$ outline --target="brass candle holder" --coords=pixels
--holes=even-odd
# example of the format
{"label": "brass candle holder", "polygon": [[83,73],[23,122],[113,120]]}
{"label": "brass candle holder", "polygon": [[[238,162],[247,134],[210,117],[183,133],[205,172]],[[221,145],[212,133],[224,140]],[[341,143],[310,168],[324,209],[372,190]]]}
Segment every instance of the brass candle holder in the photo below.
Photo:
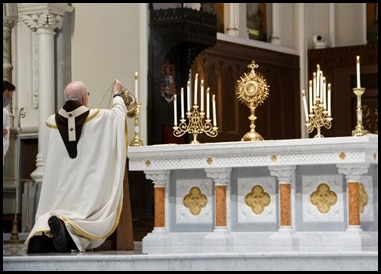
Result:
{"label": "brass candle holder", "polygon": [[139,115],[140,111],[141,103],[137,101],[136,106],[136,107],[132,116],[134,117],[134,136],[131,142],[130,141],[130,146],[143,146],[144,144],[139,135],[140,123],[139,119]]}
{"label": "brass candle holder", "polygon": [[250,122],[250,131],[245,134],[240,141],[262,141],[263,137],[259,133],[255,131],[255,121],[257,118],[255,115],[255,109],[267,98],[269,90],[269,86],[267,85],[266,80],[261,74],[255,72],[255,69],[259,66],[253,61],[248,66],[251,70],[249,74],[244,73],[244,77],[237,81],[236,93],[240,101],[245,104],[250,108],[250,114],[249,118]]}
{"label": "brass candle holder", "polygon": [[321,138],[325,137],[321,134],[321,129],[323,126],[328,129],[330,129],[332,125],[332,122],[333,118],[329,116],[328,115],[328,111],[324,109],[324,104],[322,103],[321,102],[319,97],[316,97],[316,101],[312,108],[314,112],[309,114],[309,119],[306,123],[308,133],[311,133],[316,127],[317,131],[317,134],[313,137],[316,138]]}
{"label": "brass candle holder", "polygon": [[356,95],[357,99],[357,106],[356,110],[357,116],[357,123],[355,128],[352,132],[352,136],[361,136],[365,135],[369,133],[369,131],[364,129],[362,122],[362,114],[361,97],[364,92],[365,92],[365,88],[357,87],[358,88],[353,88],[353,93]]}
{"label": "brass candle holder", "polygon": [[201,143],[197,139],[197,135],[204,133],[210,137],[216,137],[218,134],[218,127],[212,125],[212,120],[209,118],[204,119],[206,113],[202,111],[198,111],[199,106],[196,104],[194,104],[191,110],[186,113],[188,120],[187,124],[187,119],[183,118],[180,119],[180,124],[173,127],[174,130],[173,134],[177,137],[181,137],[186,133],[193,134],[193,139],[189,144],[196,144]]}

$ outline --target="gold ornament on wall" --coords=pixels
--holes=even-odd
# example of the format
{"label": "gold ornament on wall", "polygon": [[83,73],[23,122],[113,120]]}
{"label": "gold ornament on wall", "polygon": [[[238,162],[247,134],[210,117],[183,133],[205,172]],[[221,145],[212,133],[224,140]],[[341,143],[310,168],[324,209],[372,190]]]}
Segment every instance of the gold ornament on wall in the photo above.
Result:
{"label": "gold ornament on wall", "polygon": [[255,121],[257,118],[255,115],[255,109],[261,104],[262,104],[267,97],[269,93],[269,86],[268,86],[265,78],[259,73],[255,72],[255,69],[259,67],[253,60],[248,66],[251,70],[249,74],[245,73],[240,78],[237,82],[236,90],[236,94],[241,102],[249,107],[251,113],[249,119],[251,122],[250,127],[250,131],[245,134],[240,141],[260,141],[264,139],[260,134],[255,131]]}

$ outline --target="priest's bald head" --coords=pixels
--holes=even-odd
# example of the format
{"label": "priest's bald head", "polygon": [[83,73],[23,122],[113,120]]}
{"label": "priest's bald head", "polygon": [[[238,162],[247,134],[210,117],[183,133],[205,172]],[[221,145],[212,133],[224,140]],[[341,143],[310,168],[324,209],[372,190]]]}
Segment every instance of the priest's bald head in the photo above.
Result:
{"label": "priest's bald head", "polygon": [[88,105],[89,98],[88,97],[89,94],[84,83],[80,81],[74,81],[70,83],[65,87],[64,92],[65,101],[78,101],[80,102],[87,107]]}

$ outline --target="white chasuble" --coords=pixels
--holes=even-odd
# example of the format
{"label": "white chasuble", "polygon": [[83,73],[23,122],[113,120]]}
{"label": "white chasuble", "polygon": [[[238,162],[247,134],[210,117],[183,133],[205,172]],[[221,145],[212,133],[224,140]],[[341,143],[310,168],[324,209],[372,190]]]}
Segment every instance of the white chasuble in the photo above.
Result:
{"label": "white chasuble", "polygon": [[64,221],[67,229],[80,251],[98,247],[113,233],[117,226],[122,208],[123,194],[123,184],[126,160],[128,138],[126,120],[126,107],[123,100],[119,95],[113,99],[113,109],[91,109],[82,128],[82,133],[77,145],[78,154],[75,159],[70,157],[55,122],[55,115],[48,117],[44,145],[44,171],[40,198],[36,214],[36,222],[30,234],[25,242],[26,246],[32,236],[44,234],[51,236],[48,220],[51,216],[55,215]]}

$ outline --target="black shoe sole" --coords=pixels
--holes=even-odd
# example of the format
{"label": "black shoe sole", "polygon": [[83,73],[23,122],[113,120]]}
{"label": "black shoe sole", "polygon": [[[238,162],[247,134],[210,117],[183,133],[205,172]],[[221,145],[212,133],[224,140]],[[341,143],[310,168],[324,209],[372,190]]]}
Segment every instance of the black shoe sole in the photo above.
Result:
{"label": "black shoe sole", "polygon": [[63,221],[58,218],[59,217],[53,216],[49,218],[48,223],[49,226],[53,235],[53,245],[56,252],[67,252],[68,250],[68,244],[66,235],[65,231],[65,227]]}
{"label": "black shoe sole", "polygon": [[38,235],[32,237],[29,242],[28,247],[27,253],[49,253],[53,251],[53,246],[52,239],[48,237],[45,235]]}

